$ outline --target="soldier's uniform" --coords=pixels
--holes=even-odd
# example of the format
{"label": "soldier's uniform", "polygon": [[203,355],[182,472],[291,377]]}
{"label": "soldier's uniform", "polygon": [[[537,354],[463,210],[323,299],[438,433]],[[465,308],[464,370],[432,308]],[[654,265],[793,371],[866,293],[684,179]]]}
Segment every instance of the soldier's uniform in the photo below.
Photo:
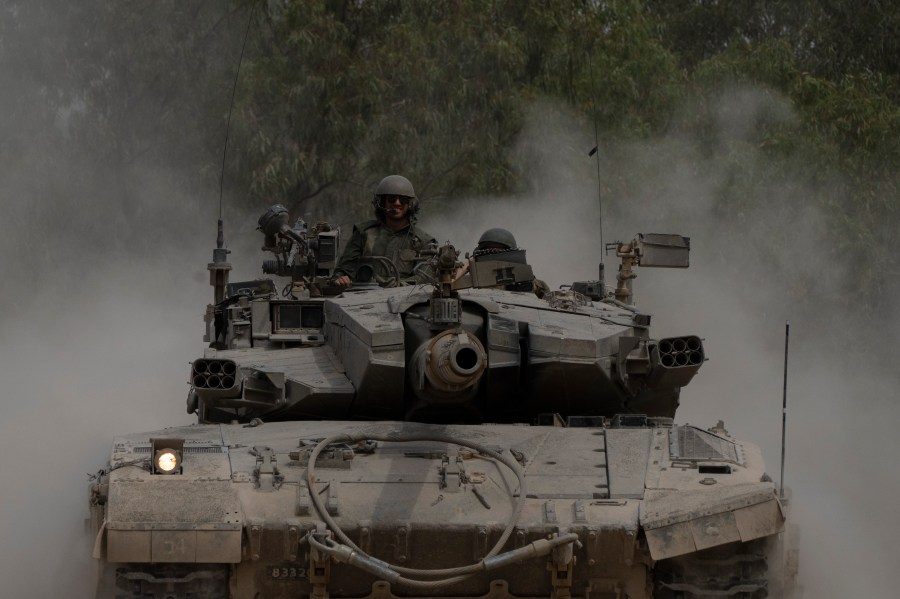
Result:
{"label": "soldier's uniform", "polygon": [[[403,259],[402,250],[420,250],[436,242],[434,237],[412,224],[395,232],[378,220],[373,219],[355,225],[349,241],[345,248],[335,271],[336,275],[347,275],[355,279],[357,267],[366,262],[365,258],[379,256],[387,258],[396,268],[400,276],[398,283],[408,283],[425,282],[428,273],[414,272],[417,262]],[[395,275],[387,266],[377,261],[368,261],[374,271],[377,282],[383,285],[390,285]]]}

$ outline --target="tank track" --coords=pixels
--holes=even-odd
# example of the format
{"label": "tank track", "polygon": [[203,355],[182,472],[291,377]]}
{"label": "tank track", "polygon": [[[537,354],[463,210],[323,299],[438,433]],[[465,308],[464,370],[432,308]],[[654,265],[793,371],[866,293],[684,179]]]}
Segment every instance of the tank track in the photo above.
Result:
{"label": "tank track", "polygon": [[721,597],[748,599],[780,598],[782,594],[774,589],[781,586],[770,580],[770,571],[765,540],[746,543],[734,543],[659,562],[654,569],[654,598],[671,599],[687,599]]}
{"label": "tank track", "polygon": [[229,569],[227,565],[209,564],[202,564],[200,569],[195,565],[175,565],[110,564],[104,562],[100,568],[95,599],[221,599],[228,596]]}

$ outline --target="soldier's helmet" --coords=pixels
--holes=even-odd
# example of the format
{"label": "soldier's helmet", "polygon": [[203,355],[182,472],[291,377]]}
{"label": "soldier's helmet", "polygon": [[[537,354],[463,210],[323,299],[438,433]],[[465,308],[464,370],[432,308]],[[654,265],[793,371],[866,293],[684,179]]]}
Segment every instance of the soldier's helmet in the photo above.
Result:
{"label": "soldier's helmet", "polygon": [[513,234],[507,230],[502,228],[492,228],[485,231],[480,238],[477,246],[474,252],[476,256],[481,254],[494,253],[512,250],[517,248],[516,240]]}
{"label": "soldier's helmet", "polygon": [[376,216],[379,220],[383,220],[385,212],[384,199],[385,196],[400,196],[409,198],[409,206],[408,215],[410,222],[414,222],[419,209],[419,203],[413,185],[406,177],[399,175],[390,175],[383,178],[377,186],[372,201]]}

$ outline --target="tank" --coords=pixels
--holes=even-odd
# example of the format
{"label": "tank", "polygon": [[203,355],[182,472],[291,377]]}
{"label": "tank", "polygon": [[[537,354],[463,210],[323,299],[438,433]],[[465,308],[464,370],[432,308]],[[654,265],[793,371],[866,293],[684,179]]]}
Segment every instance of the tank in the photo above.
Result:
{"label": "tank", "polygon": [[688,267],[689,238],[650,233],[613,246],[620,265],[613,288],[600,279],[580,281],[537,297],[534,274],[522,250],[463,261],[453,245],[433,246],[413,254],[429,284],[381,288],[371,275],[389,259],[375,256],[361,264],[352,288],[333,287],[330,279],[338,255],[339,231],[323,221],[311,227],[276,204],[258,220],[268,258],[261,278],[232,282],[221,227],[209,269],[214,298],[205,313],[205,351],[190,364],[187,408],[198,424],[116,437],[108,464],[92,482],[89,493],[93,549],[98,567],[97,598],[342,598],[445,597],[591,599],[788,596],[796,570],[796,554],[786,532],[786,501],[765,471],[759,447],[731,437],[721,422],[708,429],[674,423],[680,393],[707,360],[701,336],[652,337],[650,316],[632,305],[632,283],[637,267]]}

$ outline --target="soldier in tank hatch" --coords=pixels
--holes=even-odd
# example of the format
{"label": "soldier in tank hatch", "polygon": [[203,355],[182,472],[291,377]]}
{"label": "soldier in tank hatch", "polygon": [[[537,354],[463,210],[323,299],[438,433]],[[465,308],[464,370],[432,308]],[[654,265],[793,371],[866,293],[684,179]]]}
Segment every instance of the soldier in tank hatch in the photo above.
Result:
{"label": "soldier in tank hatch", "polygon": [[[418,251],[436,242],[434,237],[417,227],[415,223],[420,206],[411,181],[400,175],[388,175],[377,185],[372,201],[376,219],[356,224],[335,271],[335,284],[345,287],[364,278],[370,280],[373,273],[377,283],[387,286],[397,284],[421,282],[415,271],[416,261],[409,259],[409,251]],[[360,269],[366,265],[370,269]]]}
{"label": "soldier in tank hatch", "polygon": [[525,258],[525,250],[518,247],[515,238],[511,232],[502,228],[491,228],[484,232],[471,256],[457,272],[455,288],[476,287],[501,288],[512,291],[533,291],[539,298],[550,290],[546,283],[534,277],[533,273]]}

